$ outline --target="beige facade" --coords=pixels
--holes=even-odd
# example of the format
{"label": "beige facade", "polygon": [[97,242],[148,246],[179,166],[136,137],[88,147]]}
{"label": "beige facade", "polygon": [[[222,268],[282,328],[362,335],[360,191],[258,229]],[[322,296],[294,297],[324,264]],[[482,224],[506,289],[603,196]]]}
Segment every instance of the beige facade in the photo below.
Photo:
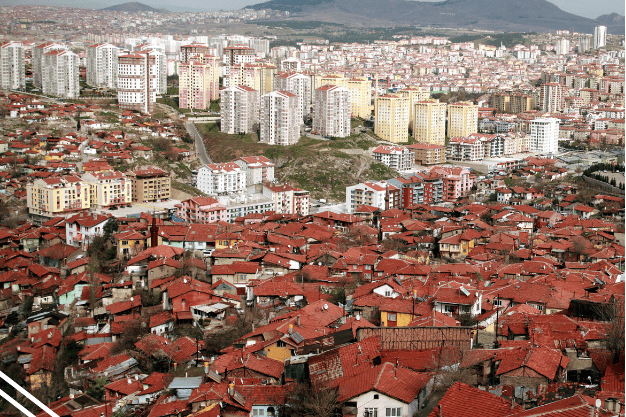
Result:
{"label": "beige facade", "polygon": [[63,216],[84,210],[88,210],[91,206],[91,197],[89,184],[76,176],[66,176],[59,178],[49,178],[36,180],[31,184],[27,184],[27,206],[31,217],[40,220],[48,219],[57,216]]}
{"label": "beige facade", "polygon": [[384,95],[376,98],[375,103],[375,120],[374,133],[382,139],[395,143],[403,143],[408,141],[409,103],[407,98],[396,95]]}
{"label": "beige facade", "polygon": [[241,85],[239,86],[232,86],[225,88],[220,91],[220,114],[221,122],[220,126],[221,132],[232,134],[243,134],[258,130],[259,112],[260,96],[258,91],[246,86]]}
{"label": "beige facade", "polygon": [[156,202],[154,201],[170,198],[171,192],[171,185],[170,174],[158,168],[145,169],[127,172],[126,174],[131,183],[132,191],[132,201],[136,203]]}
{"label": "beige facade", "polygon": [[441,145],[432,144],[424,143],[419,143],[417,144],[409,145],[408,148],[412,150],[415,154],[415,162],[420,165],[438,165],[446,163],[446,147]]}
{"label": "beige facade", "polygon": [[407,98],[409,101],[409,127],[412,129],[415,112],[415,103],[426,100],[431,96],[428,90],[417,87],[409,87],[400,91],[396,92],[401,96]]}
{"label": "beige facade", "polygon": [[478,132],[478,106],[473,104],[470,102],[461,102],[457,103],[451,104],[448,107],[448,127],[447,136],[451,138],[454,137],[465,137]]}
{"label": "beige facade", "polygon": [[204,110],[209,108],[211,100],[216,100],[219,95],[219,75],[219,68],[208,63],[204,63],[193,59],[185,63],[181,64],[179,68],[179,108],[199,109]]}
{"label": "beige facade", "polygon": [[359,77],[347,80],[346,85],[350,93],[351,100],[350,107],[352,117],[358,117],[364,119],[368,119],[371,117],[372,101],[371,94],[372,96],[371,81],[364,77]]}
{"label": "beige facade", "polygon": [[445,125],[447,104],[434,99],[429,99],[414,104],[413,136],[418,142],[423,143],[441,145],[445,145]]}
{"label": "beige facade", "polygon": [[116,171],[105,171],[107,172],[89,173],[82,176],[83,181],[89,184],[91,189],[90,193],[91,207],[96,208],[106,208],[114,206],[124,206],[132,203],[132,191],[131,184],[124,173]]}

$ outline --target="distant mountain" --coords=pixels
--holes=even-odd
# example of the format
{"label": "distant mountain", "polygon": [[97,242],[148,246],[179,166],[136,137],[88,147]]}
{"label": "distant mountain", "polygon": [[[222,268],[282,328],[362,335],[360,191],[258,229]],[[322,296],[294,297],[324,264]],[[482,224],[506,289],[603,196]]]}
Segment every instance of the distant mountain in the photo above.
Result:
{"label": "distant mountain", "polygon": [[120,4],[101,9],[107,11],[130,12],[153,12],[162,13],[168,11],[161,9],[157,9],[142,3],[138,2],[129,2]]}
{"label": "distant mountain", "polygon": [[608,14],[602,15],[595,19],[598,23],[600,23],[604,25],[617,25],[619,24],[624,25],[625,17],[616,13],[610,13],[612,14]]}
{"label": "distant mountain", "polygon": [[293,18],[368,26],[424,26],[459,27],[505,31],[527,32],[531,31],[546,32],[560,30],[573,30],[585,33],[592,33],[595,25],[602,24],[606,25],[610,34],[624,34],[624,17],[607,15],[611,22],[589,19],[566,12],[546,0],[447,0],[439,2],[396,0],[272,0],[246,7],[257,10],[264,9],[271,9],[290,12]]}

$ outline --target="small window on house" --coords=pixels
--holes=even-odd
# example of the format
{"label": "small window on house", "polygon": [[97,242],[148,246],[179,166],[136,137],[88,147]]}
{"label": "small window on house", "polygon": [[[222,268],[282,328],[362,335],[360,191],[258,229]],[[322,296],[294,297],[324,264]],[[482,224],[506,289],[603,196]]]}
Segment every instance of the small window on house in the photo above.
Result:
{"label": "small window on house", "polygon": [[502,304],[502,300],[498,299],[497,299],[493,301],[493,305],[499,307],[501,307],[503,303]]}
{"label": "small window on house", "polygon": [[393,292],[389,290],[385,290],[385,296],[387,297],[391,297],[392,293]]}
{"label": "small window on house", "polygon": [[446,305],[444,309],[445,312],[448,313],[454,313],[454,307],[450,305]]}
{"label": "small window on house", "polygon": [[399,417],[402,415],[401,410],[403,409],[399,408],[386,408],[386,416]]}
{"label": "small window on house", "polygon": [[286,343],[284,341],[280,340],[278,341],[277,342],[277,347],[282,348],[286,347]]}
{"label": "small window on house", "polygon": [[397,315],[394,313],[389,313],[388,316],[388,321],[395,321],[393,322],[397,321]]}
{"label": "small window on house", "polygon": [[373,398],[375,399],[379,399],[379,394],[374,394]]}

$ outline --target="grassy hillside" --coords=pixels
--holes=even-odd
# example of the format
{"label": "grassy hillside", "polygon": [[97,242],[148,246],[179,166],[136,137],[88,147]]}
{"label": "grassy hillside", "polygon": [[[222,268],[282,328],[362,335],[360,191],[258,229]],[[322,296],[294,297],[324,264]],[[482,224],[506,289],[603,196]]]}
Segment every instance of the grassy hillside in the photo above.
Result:
{"label": "grassy hillside", "polygon": [[207,152],[216,163],[225,162],[244,156],[264,155],[273,161],[276,165],[275,175],[278,180],[311,191],[313,198],[325,198],[331,201],[345,201],[345,187],[367,180],[382,180],[398,174],[394,171],[372,159],[367,149],[377,145],[375,141],[364,135],[352,136],[347,138],[325,141],[302,137],[297,144],[290,146],[275,146],[259,143],[257,134],[231,135],[221,133],[215,124],[198,124],[198,130],[204,136]]}

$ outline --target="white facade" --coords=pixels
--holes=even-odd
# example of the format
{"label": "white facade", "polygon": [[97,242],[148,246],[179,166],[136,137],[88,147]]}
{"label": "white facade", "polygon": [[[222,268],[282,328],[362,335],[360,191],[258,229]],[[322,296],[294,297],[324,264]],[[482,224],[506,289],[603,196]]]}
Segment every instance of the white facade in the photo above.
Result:
{"label": "white facade", "polygon": [[596,26],[594,29],[594,33],[593,38],[594,48],[597,49],[606,46],[606,42],[607,28],[606,26]]}
{"label": "white facade", "polygon": [[556,43],[556,54],[559,55],[564,55],[569,53],[570,47],[570,41],[567,39],[559,39]]}
{"label": "white facade", "polygon": [[113,45],[106,43],[101,43],[87,47],[86,81],[88,85],[95,87],[104,87],[112,89],[117,89],[117,83],[118,59],[119,49]]}
{"label": "white facade", "polygon": [[319,134],[334,137],[345,137],[350,136],[351,122],[350,92],[347,88],[333,85],[325,85],[315,90],[312,123],[312,130]]}
{"label": "white facade", "polygon": [[68,48],[65,45],[57,43],[51,42],[47,42],[42,44],[35,46],[32,51],[32,61],[33,83],[34,87],[42,87],[42,83],[43,75],[42,71],[43,63],[43,56],[44,54],[54,50],[64,50]]}
{"label": "white facade", "polygon": [[282,91],[273,91],[261,96],[260,126],[260,141],[272,145],[291,145],[296,143],[300,137],[300,128],[302,124],[302,115],[297,96],[291,93]]}
{"label": "white facade", "polygon": [[[103,235],[103,229],[109,218],[105,216],[94,214],[85,214],[84,221],[81,217],[78,221],[72,221],[78,218],[78,215],[66,220],[66,243],[71,246],[76,246],[87,245],[92,241],[94,237]],[[93,216],[93,221],[87,217]]]}
{"label": "white facade", "polygon": [[75,99],[79,97],[79,59],[77,55],[70,51],[64,50],[53,50],[43,55],[42,66],[42,93],[54,96],[71,99]]}
{"label": "white facade", "polygon": [[544,118],[531,121],[531,151],[541,154],[554,154],[558,152],[559,124],[559,120],[554,118]]}
{"label": "white facade", "polygon": [[135,53],[131,54],[118,56],[118,101],[120,109],[129,110],[135,110],[150,114],[154,111],[158,86],[157,70],[154,58],[146,53]]}
{"label": "white facade", "polygon": [[20,42],[8,42],[0,43],[0,88],[7,89],[21,89],[25,88],[25,72],[24,49],[23,45]]}
{"label": "white facade", "polygon": [[233,161],[242,168],[246,173],[246,186],[268,182],[274,182],[274,171],[275,165],[270,160],[263,156],[255,156],[251,157],[243,157]]}
{"label": "white facade", "polygon": [[151,57],[155,57],[155,67],[157,83],[157,94],[167,94],[167,57],[165,53],[158,46],[151,44],[141,45],[140,48],[141,51],[147,51]]}
{"label": "white facade", "polygon": [[246,172],[238,165],[230,161],[229,163],[204,165],[198,171],[196,187],[203,192],[210,195],[226,194],[245,191],[246,185]]}
{"label": "white facade", "polygon": [[384,417],[388,416],[403,417],[412,417],[419,409],[420,402],[419,397],[415,399],[409,404],[403,402],[373,390],[348,400],[347,402],[355,404],[357,411],[356,415],[359,416]]}
{"label": "white facade", "polygon": [[221,123],[220,128],[222,132],[230,134],[243,134],[256,131],[258,127],[259,117],[259,108],[260,96],[258,91],[246,86],[230,86],[220,91],[220,117]]}
{"label": "white facade", "polygon": [[274,82],[274,90],[289,92],[297,96],[300,109],[302,116],[303,117],[309,114],[312,102],[312,95],[311,80],[309,76],[298,73],[289,74],[285,73],[286,74],[281,74],[275,77]]}
{"label": "white facade", "polygon": [[411,169],[413,167],[413,163],[415,159],[415,153],[408,148],[403,146],[393,146],[381,145],[372,151],[374,159],[397,171],[403,171]]}

